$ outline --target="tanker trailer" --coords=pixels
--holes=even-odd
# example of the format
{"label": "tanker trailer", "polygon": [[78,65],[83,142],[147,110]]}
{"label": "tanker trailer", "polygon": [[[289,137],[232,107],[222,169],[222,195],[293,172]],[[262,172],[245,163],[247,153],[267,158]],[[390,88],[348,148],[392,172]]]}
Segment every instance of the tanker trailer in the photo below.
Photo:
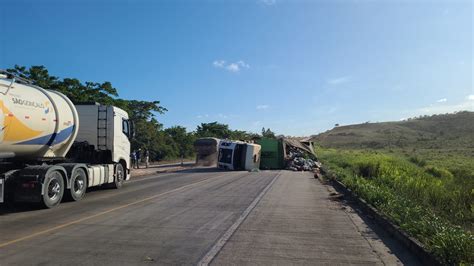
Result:
{"label": "tanker trailer", "polygon": [[201,138],[197,139],[194,143],[194,149],[196,153],[196,165],[201,166],[217,166],[217,163],[219,147],[220,139],[214,138],[208,137],[210,138]]}
{"label": "tanker trailer", "polygon": [[46,90],[34,85],[30,81],[15,76],[5,71],[0,70],[0,203],[8,201],[40,203],[49,208],[57,206],[64,197],[77,201],[83,198],[87,188],[104,185],[120,188],[125,180],[130,178],[130,139],[132,135],[131,125],[125,111],[113,106],[105,106],[94,103],[79,105],[75,105],[64,95],[56,91]]}

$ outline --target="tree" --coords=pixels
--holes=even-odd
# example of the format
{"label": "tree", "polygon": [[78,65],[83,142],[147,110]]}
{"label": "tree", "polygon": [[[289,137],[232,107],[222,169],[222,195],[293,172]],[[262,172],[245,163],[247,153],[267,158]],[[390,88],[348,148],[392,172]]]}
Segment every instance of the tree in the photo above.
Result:
{"label": "tree", "polygon": [[252,135],[245,131],[236,130],[232,130],[231,129],[230,138],[234,140],[239,140],[244,141],[251,140],[253,136],[254,135]]}
{"label": "tree", "polygon": [[119,99],[114,101],[114,105],[121,108],[125,110],[129,113],[131,120],[137,121],[141,120],[150,121],[151,119],[156,117],[155,114],[163,114],[168,110],[161,106],[159,101],[148,101],[126,100]]}
{"label": "tree", "polygon": [[51,89],[51,87],[58,82],[58,78],[54,76],[50,76],[48,70],[43,66],[32,66],[28,69],[23,66],[15,65],[13,69],[7,69],[7,71],[16,75],[20,77],[28,79],[32,81],[36,85],[46,89]]}
{"label": "tree", "polygon": [[194,134],[190,133],[187,132],[185,127],[177,126],[173,126],[175,127],[168,128],[164,130],[167,135],[173,140],[174,150],[178,150],[180,158],[181,157],[190,157],[194,155],[194,150],[193,144],[195,140],[195,138]]}
{"label": "tree", "polygon": [[276,137],[275,133],[273,131],[272,132],[270,128],[266,129],[263,126],[262,131],[262,137],[265,138],[271,138],[275,139]]}
{"label": "tree", "polygon": [[213,137],[221,139],[227,139],[247,141],[255,139],[255,134],[252,134],[245,131],[237,130],[231,130],[227,124],[221,124],[217,122],[213,122],[211,123],[201,123],[197,128],[195,134],[197,138],[208,137]]}
{"label": "tree", "polygon": [[73,103],[94,102],[98,102],[102,104],[113,104],[115,99],[118,95],[117,91],[110,82],[99,83],[93,82],[85,82],[85,84],[81,83],[78,79],[72,78],[65,78],[61,80],[57,77],[50,75],[47,69],[43,66],[32,66],[28,69],[25,68],[27,67],[15,65],[13,69],[7,69],[7,71],[26,79],[30,80],[35,85],[45,89],[54,90],[61,92],[70,98]]}
{"label": "tree", "polygon": [[230,138],[232,135],[228,125],[224,124],[221,124],[217,122],[213,122],[211,123],[203,123],[202,122],[200,126],[197,126],[196,135],[198,137],[213,137],[223,139]]}

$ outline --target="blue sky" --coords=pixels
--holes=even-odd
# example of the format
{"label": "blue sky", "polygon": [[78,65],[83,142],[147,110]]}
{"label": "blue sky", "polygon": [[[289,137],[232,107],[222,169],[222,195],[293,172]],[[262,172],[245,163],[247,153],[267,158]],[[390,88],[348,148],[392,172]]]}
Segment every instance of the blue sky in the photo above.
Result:
{"label": "blue sky", "polygon": [[130,99],[159,100],[170,111],[157,117],[165,126],[182,125],[193,131],[200,122],[218,121],[229,124],[231,128],[259,132],[262,127],[269,127],[278,133],[292,135],[310,135],[332,128],[336,123],[343,124],[396,120],[419,115],[467,110],[474,111],[473,50],[473,1],[400,1],[330,0],[298,1],[269,0],[229,1],[80,1],[3,0],[0,6],[0,68],[8,68],[14,65],[45,65],[53,75],[61,77],[76,77],[84,81],[111,81],[122,97]]}

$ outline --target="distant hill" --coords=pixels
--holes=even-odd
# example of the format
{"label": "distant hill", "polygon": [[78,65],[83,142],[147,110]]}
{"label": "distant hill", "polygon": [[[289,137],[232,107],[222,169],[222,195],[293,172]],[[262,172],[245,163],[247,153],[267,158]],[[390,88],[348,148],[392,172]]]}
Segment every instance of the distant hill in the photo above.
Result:
{"label": "distant hill", "polygon": [[463,111],[459,113],[428,116],[410,119],[404,121],[394,122],[368,123],[336,127],[326,132],[313,136],[313,141],[318,145],[329,148],[364,149],[368,148],[373,149],[395,149],[399,148],[446,149],[451,150],[460,149],[464,150],[469,149],[474,149],[474,112]]}

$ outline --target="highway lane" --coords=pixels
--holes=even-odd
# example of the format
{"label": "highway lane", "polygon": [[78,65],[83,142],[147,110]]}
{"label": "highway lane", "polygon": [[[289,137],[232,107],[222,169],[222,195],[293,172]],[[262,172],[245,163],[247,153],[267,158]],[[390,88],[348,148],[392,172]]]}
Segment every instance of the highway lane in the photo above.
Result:
{"label": "highway lane", "polygon": [[207,170],[195,172],[176,173],[144,178],[130,182],[120,190],[107,190],[88,193],[82,202],[63,203],[57,209],[47,210],[3,211],[0,215],[0,265],[63,264],[84,264],[88,265],[154,263],[179,264],[192,264],[197,262],[247,207],[267,184],[276,176],[276,172],[255,173],[243,172],[223,172]]}
{"label": "highway lane", "polygon": [[375,234],[356,213],[330,200],[328,189],[308,173],[298,173],[286,171],[228,172],[211,169],[196,169],[175,173],[162,174],[132,179],[120,190],[102,189],[89,192],[83,201],[62,203],[58,208],[49,210],[21,206],[14,209],[0,207],[0,265],[116,265],[165,264],[194,265],[200,263],[211,263],[216,265],[239,264],[285,265],[292,264],[365,264],[386,265],[407,263],[416,264],[416,259],[403,248],[392,242],[388,236]]}

